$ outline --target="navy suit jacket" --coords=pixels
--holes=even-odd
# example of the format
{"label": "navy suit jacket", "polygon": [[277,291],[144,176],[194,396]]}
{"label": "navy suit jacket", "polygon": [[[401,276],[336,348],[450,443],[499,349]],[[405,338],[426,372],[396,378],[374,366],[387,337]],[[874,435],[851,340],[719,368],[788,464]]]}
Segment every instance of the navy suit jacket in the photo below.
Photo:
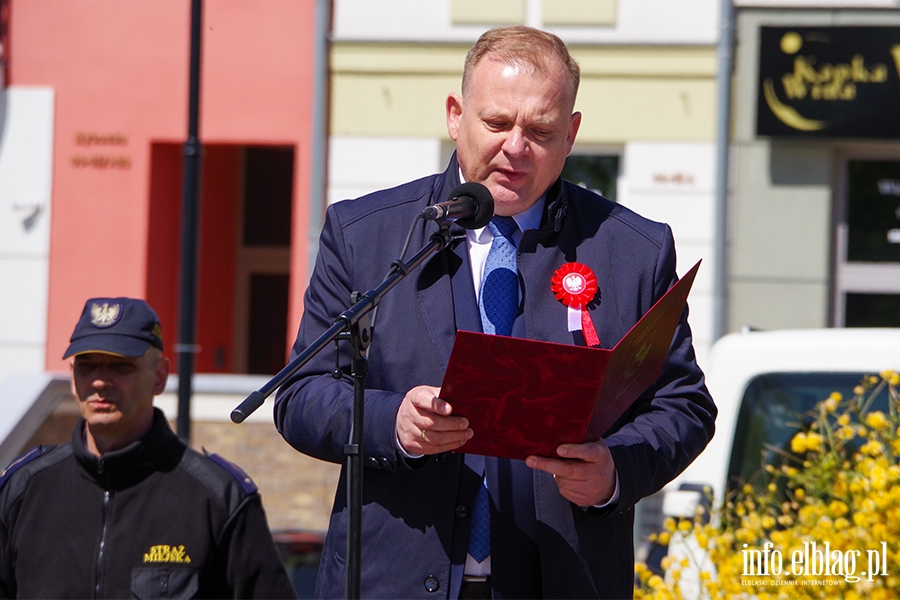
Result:
{"label": "navy suit jacket", "polygon": [[[394,418],[406,391],[420,384],[440,386],[457,329],[481,331],[464,232],[459,229],[448,248],[436,254],[385,295],[378,308],[371,348],[365,405],[361,594],[373,598],[457,598],[469,539],[469,510],[486,469],[492,507],[492,581],[495,598],[564,597],[631,598],[633,582],[633,507],[638,500],[658,490],[679,473],[701,452],[713,434],[716,410],[695,360],[686,309],[660,378],[604,436],[616,463],[620,487],[619,499],[612,507],[583,509],[563,499],[550,475],[527,468],[523,462],[452,453],[406,461],[395,449]],[[612,348],[677,279],[674,243],[669,226],[648,220],[584,189],[559,179],[548,192],[542,228],[523,232],[518,254],[524,311],[514,328],[515,336],[564,343],[577,342],[567,327],[567,310],[550,291],[550,278],[562,264],[575,261],[589,266],[598,278],[599,296],[589,310],[603,347]],[[304,313],[292,356],[306,348],[350,305],[350,293],[377,288],[401,251],[409,223],[428,205],[446,200],[459,182],[455,155],[445,172],[350,201],[329,206],[316,264],[305,298]],[[353,395],[351,378],[333,379],[334,355],[326,350],[308,363],[276,394],[275,423],[286,440],[299,451],[322,460],[342,463],[350,429]],[[342,476],[336,496],[321,563],[317,591],[319,597],[344,596],[347,521],[346,482]],[[414,252],[425,245],[438,226],[431,221],[417,228],[408,247]],[[340,365],[349,374],[349,344],[341,344]]]}

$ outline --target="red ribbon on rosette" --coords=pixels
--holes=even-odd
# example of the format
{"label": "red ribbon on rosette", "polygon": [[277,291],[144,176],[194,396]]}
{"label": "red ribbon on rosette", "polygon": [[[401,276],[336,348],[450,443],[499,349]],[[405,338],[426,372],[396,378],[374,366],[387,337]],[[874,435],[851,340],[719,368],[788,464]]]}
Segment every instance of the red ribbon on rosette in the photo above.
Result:
{"label": "red ribbon on rosette", "polygon": [[588,304],[595,298],[598,289],[596,276],[588,266],[579,263],[571,262],[563,265],[557,269],[551,279],[551,290],[559,301],[572,310],[581,312],[581,329],[588,346],[598,346],[600,341],[587,309]]}

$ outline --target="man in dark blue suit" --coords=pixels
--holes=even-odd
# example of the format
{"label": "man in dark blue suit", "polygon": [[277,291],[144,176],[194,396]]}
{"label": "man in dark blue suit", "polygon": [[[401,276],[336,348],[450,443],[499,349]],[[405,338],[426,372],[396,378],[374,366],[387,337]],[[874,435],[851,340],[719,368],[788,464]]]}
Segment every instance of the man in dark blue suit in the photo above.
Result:
{"label": "man in dark blue suit", "polygon": [[[499,234],[493,225],[477,231],[453,230],[452,242],[397,285],[380,303],[369,360],[365,411],[361,594],[373,598],[447,598],[632,597],[633,580],[633,509],[638,500],[658,490],[679,473],[703,450],[713,433],[716,410],[695,359],[685,310],[660,377],[600,440],[560,446],[557,457],[532,457],[519,461],[453,453],[478,433],[440,397],[440,385],[457,330],[483,331],[479,300],[482,277]],[[458,148],[445,172],[329,207],[315,268],[305,298],[305,310],[293,353],[306,349],[348,306],[351,293],[376,288],[403,246],[403,228],[428,206],[446,200],[462,180],[483,183],[494,197],[496,215],[514,218],[512,242],[519,287],[512,336],[572,344],[593,340],[551,290],[550,279],[565,263],[578,262],[595,273],[599,289],[587,308],[601,347],[612,348],[677,279],[674,242],[669,228],[559,178],[582,118],[574,109],[580,69],[558,37],[526,27],[493,29],[482,36],[467,56],[460,94],[450,94],[446,103],[448,131]],[[298,451],[323,460],[342,463],[351,423],[352,396],[348,349],[342,349],[343,379],[332,378],[333,356],[321,352],[282,387],[276,399],[275,418],[279,431]],[[336,497],[320,569],[317,595],[337,598],[344,593],[347,519],[346,492],[343,478]],[[469,546],[473,521],[489,523],[489,553],[486,558]],[[423,247],[438,226],[431,224],[415,232],[409,247]],[[487,515],[480,513],[476,500],[486,485]]]}

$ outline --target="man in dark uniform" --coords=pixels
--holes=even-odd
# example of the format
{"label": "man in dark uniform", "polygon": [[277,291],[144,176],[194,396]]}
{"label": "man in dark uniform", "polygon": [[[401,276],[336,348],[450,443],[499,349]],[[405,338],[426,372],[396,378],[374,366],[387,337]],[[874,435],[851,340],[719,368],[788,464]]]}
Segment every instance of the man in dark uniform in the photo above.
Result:
{"label": "man in dark uniform", "polygon": [[171,366],[164,354],[158,317],[146,301],[127,298],[99,298],[88,300],[63,358],[72,357],[72,388],[82,414],[69,444],[34,449],[11,464],[0,478],[0,596],[39,598],[191,598],[285,598],[296,597],[269,531],[257,487],[239,468],[214,455],[203,455],[187,447],[170,429],[163,412],[153,407],[153,397],[164,390]]}

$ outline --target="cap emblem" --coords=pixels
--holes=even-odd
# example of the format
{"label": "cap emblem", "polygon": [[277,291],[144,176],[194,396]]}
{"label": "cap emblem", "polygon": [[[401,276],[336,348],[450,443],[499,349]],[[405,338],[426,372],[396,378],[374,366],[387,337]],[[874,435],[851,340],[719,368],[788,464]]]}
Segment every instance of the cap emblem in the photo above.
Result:
{"label": "cap emblem", "polygon": [[94,303],[91,307],[91,324],[97,327],[106,328],[115,325],[119,320],[121,316],[121,305],[117,303]]}

